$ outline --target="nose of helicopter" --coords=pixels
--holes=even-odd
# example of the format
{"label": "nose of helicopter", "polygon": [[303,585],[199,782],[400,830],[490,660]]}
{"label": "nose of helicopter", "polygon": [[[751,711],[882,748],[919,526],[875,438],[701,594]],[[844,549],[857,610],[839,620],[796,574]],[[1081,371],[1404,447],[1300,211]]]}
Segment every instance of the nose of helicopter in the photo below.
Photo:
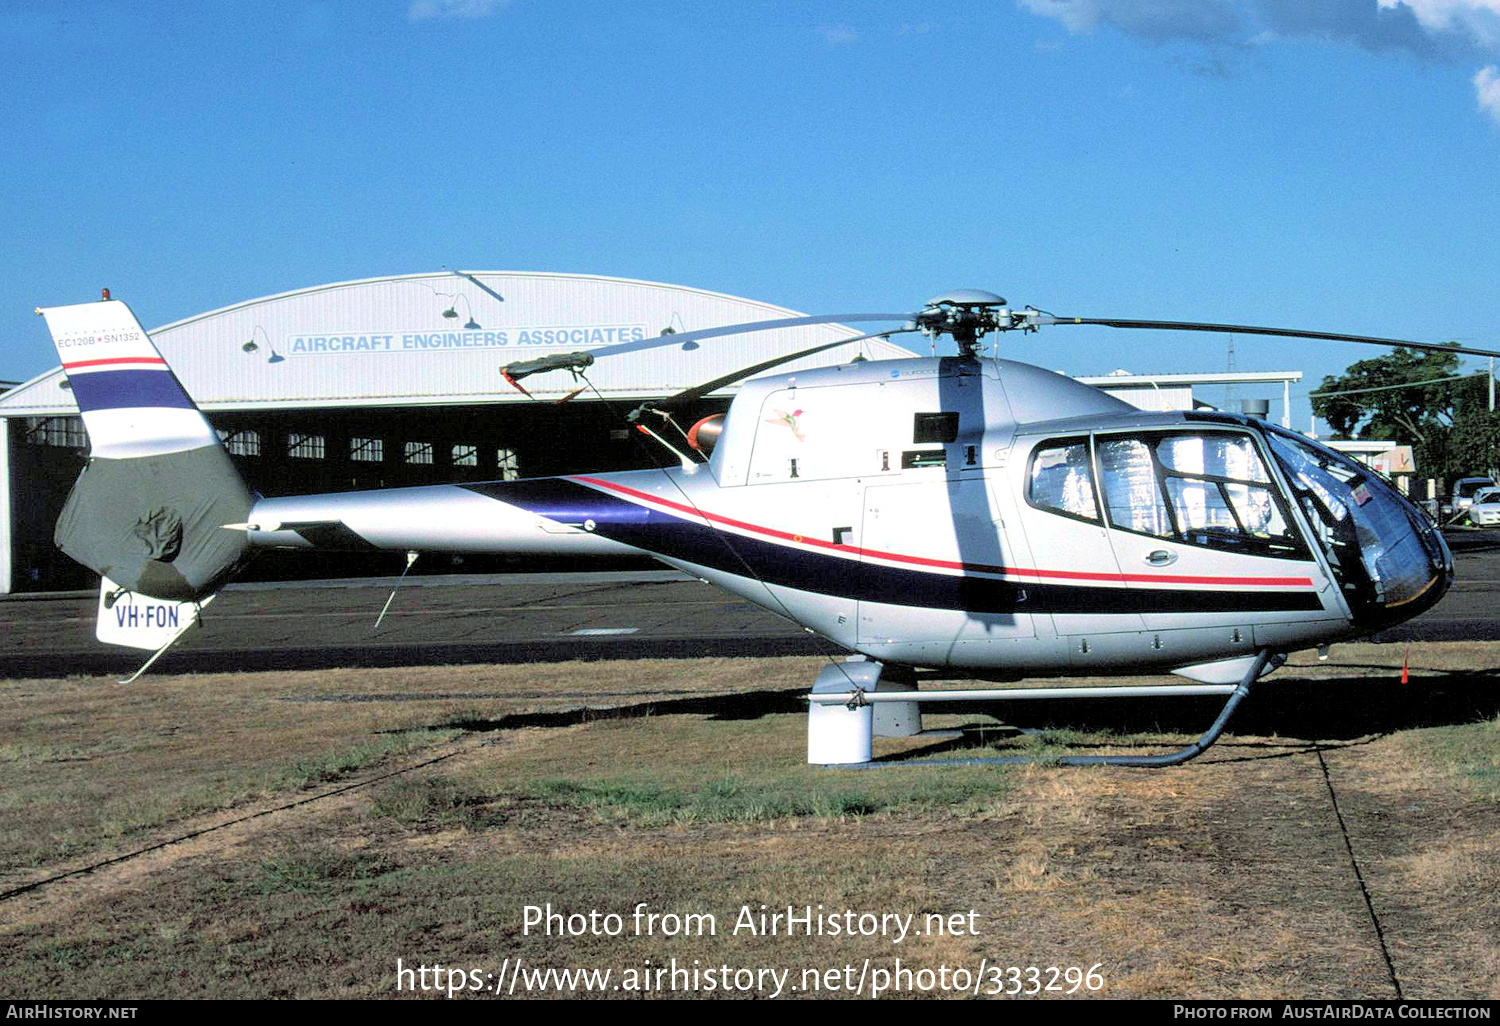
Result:
{"label": "nose of helicopter", "polygon": [[1454,579],[1451,550],[1434,524],[1388,481],[1343,454],[1282,428],[1263,424],[1271,449],[1286,475],[1292,498],[1306,515],[1313,539],[1321,547],[1348,606],[1351,638],[1368,634],[1417,617],[1441,600]]}
{"label": "nose of helicopter", "polygon": [[1401,497],[1398,501],[1402,516],[1378,518],[1380,522],[1363,524],[1360,533],[1360,560],[1368,586],[1353,589],[1364,594],[1349,596],[1354,625],[1362,633],[1378,631],[1415,618],[1438,603],[1454,582],[1452,553],[1441,533],[1413,504]]}

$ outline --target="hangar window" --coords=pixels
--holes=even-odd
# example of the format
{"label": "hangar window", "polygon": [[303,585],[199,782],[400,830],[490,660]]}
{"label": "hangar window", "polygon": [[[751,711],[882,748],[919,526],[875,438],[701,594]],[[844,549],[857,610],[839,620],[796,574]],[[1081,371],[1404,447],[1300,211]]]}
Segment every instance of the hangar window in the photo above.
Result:
{"label": "hangar window", "polygon": [[434,460],[432,442],[409,442],[405,443],[404,451],[405,455],[405,462],[409,464],[432,464]]}
{"label": "hangar window", "polygon": [[455,444],[452,448],[452,465],[457,466],[478,466],[478,447],[473,445]]}
{"label": "hangar window", "polygon": [[219,429],[217,433],[226,451],[232,455],[243,456],[260,456],[260,439],[258,431],[247,429],[232,431]]}
{"label": "hangar window", "polygon": [[27,443],[77,449],[87,449],[89,445],[87,435],[80,417],[25,417],[25,439]]}
{"label": "hangar window", "polygon": [[497,467],[500,480],[517,480],[521,475],[518,455],[512,450],[500,448],[497,452]]}
{"label": "hangar window", "polygon": [[325,444],[324,437],[320,435],[291,432],[288,436],[288,456],[296,458],[322,459],[325,455]]}
{"label": "hangar window", "polygon": [[350,457],[351,461],[372,462],[381,462],[383,458],[383,439],[377,438],[350,437]]}

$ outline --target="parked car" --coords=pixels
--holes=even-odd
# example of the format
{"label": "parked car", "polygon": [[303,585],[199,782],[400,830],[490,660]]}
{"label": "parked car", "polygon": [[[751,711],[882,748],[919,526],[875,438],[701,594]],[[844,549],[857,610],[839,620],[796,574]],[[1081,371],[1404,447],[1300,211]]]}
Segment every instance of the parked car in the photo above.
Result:
{"label": "parked car", "polygon": [[1484,488],[1496,487],[1496,483],[1491,477],[1467,477],[1458,479],[1455,483],[1453,488],[1451,510],[1453,514],[1457,514],[1467,509],[1473,501],[1475,494]]}
{"label": "parked car", "polygon": [[1481,488],[1473,497],[1469,510],[1469,520],[1476,526],[1500,526],[1500,487]]}

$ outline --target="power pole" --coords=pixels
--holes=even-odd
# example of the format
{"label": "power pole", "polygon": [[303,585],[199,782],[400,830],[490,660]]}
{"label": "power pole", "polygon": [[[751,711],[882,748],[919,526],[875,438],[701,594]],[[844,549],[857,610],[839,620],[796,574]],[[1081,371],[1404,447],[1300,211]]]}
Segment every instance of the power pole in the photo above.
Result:
{"label": "power pole", "polygon": [[[1226,376],[1232,376],[1236,370],[1234,335],[1230,334],[1228,338],[1228,344],[1226,364]],[[1228,411],[1233,400],[1234,388],[1232,383],[1226,383],[1224,397],[1223,409]]]}

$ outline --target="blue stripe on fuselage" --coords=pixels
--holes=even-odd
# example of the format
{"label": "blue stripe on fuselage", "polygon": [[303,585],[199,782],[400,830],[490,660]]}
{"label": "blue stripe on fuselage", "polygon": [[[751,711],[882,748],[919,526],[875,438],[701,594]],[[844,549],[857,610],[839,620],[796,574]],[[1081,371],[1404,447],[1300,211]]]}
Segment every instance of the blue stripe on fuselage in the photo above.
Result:
{"label": "blue stripe on fuselage", "polygon": [[511,481],[468,484],[461,487],[502,501],[559,523],[578,524],[592,519],[597,525],[645,525],[655,514],[648,508],[576,483],[564,478],[537,478]]}

